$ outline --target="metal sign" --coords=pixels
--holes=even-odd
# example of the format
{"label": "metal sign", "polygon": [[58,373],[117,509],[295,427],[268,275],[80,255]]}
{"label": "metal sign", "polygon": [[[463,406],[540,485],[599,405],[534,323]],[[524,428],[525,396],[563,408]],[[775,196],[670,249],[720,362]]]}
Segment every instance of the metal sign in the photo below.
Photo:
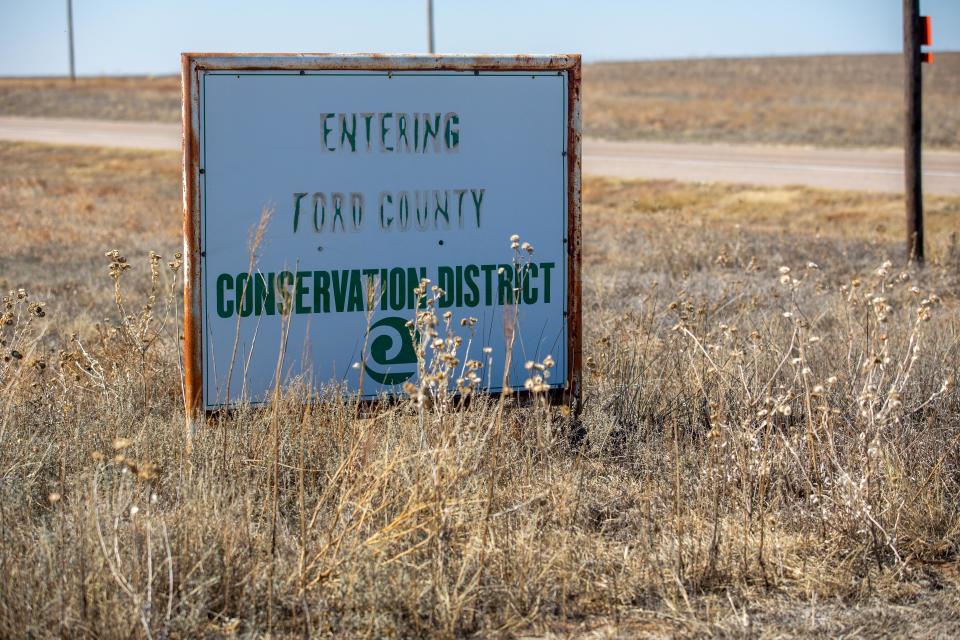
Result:
{"label": "metal sign", "polygon": [[523,392],[527,362],[553,359],[552,376],[543,382],[554,400],[580,397],[580,56],[534,56],[282,55],[184,54],[182,58],[183,108],[184,227],[186,264],[184,345],[187,406],[189,415],[241,402],[264,402],[275,388],[301,379],[318,388],[331,383],[367,398],[396,393],[417,375],[416,341],[423,339],[407,325],[425,306],[414,292],[424,278],[439,289],[435,303],[438,316],[449,312],[462,342],[457,358],[481,362],[479,389],[501,393],[505,363],[510,363],[508,386]]}

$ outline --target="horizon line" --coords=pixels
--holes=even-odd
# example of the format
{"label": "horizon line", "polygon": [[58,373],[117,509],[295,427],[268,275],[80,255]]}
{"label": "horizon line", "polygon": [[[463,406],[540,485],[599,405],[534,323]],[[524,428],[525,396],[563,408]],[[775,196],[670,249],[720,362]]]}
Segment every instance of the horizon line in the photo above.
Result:
{"label": "horizon line", "polygon": [[[871,52],[831,52],[809,53],[781,53],[750,55],[711,55],[680,57],[605,58],[601,57],[595,58],[584,55],[584,65],[603,64],[652,63],[663,62],[706,61],[773,59],[843,57],[893,56],[902,55],[902,51],[873,51]],[[180,76],[180,69],[175,69],[165,72],[107,72],[77,73],[77,78],[138,77],[159,77]],[[0,79],[55,79],[69,77],[69,71],[62,74],[0,74]],[[931,51],[936,55],[960,53],[960,49],[952,50]],[[378,55],[410,55],[410,52],[378,52]],[[344,52],[343,55],[353,55],[372,52]],[[482,55],[475,52],[466,52],[455,55]],[[440,52],[435,55],[453,55],[453,52]],[[503,53],[483,54],[484,55],[509,55]],[[553,55],[558,52],[548,52],[540,55]],[[413,52],[419,55],[429,55],[422,52]],[[327,52],[336,55],[338,52]],[[235,53],[245,53],[240,51]]]}

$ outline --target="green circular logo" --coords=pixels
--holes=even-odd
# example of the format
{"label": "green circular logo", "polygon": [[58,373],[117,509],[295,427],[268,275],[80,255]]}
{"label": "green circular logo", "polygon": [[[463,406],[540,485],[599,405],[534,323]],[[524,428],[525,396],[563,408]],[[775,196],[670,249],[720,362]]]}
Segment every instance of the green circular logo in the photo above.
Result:
{"label": "green circular logo", "polygon": [[375,381],[384,385],[397,385],[412,377],[416,372],[417,360],[411,330],[406,326],[407,318],[392,316],[381,319],[370,327],[371,336],[376,335],[370,343],[370,352],[365,365],[365,371]]}

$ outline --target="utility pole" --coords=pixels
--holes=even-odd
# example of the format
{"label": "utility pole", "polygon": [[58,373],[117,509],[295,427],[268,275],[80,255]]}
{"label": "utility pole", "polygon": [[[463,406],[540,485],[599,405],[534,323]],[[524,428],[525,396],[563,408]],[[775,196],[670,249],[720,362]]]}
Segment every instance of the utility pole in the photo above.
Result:
{"label": "utility pole", "polygon": [[434,39],[434,31],[433,8],[433,0],[426,0],[427,23],[428,37],[428,53],[432,54],[435,52]]}
{"label": "utility pole", "polygon": [[908,258],[920,264],[924,261],[923,211],[921,165],[922,105],[921,41],[920,28],[919,0],[903,0],[903,35],[905,74],[905,190]]}
{"label": "utility pole", "polygon": [[67,0],[67,11],[68,33],[69,61],[71,82],[76,82],[74,47],[73,20],[72,9],[72,0]]}

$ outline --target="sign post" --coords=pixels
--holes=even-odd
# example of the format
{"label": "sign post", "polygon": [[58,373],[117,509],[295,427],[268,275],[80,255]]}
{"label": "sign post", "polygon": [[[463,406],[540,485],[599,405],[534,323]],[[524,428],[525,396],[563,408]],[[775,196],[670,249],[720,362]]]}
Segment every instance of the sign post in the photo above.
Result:
{"label": "sign post", "polygon": [[[459,361],[478,360],[485,366],[481,391],[501,394],[506,362],[510,392],[524,393],[525,362],[555,361],[547,393],[553,401],[578,402],[580,393],[581,335],[580,268],[580,55],[528,56],[467,56],[283,54],[182,54],[185,275],[185,370],[187,419],[238,403],[265,403],[273,389],[300,380],[318,389],[329,384],[367,399],[400,393],[405,382],[416,382],[415,336],[407,324],[424,308],[413,292],[425,278],[438,287],[437,314],[449,311],[464,341]],[[513,235],[521,237],[523,251],[510,249]],[[505,327],[513,313],[516,326]]]}
{"label": "sign post", "polygon": [[919,0],[903,0],[903,36],[905,75],[905,121],[904,140],[905,160],[904,164],[907,240],[907,258],[922,265],[924,261],[924,239],[922,185],[922,62],[932,63],[934,54],[921,51],[921,46],[932,44],[930,19],[919,15]]}

